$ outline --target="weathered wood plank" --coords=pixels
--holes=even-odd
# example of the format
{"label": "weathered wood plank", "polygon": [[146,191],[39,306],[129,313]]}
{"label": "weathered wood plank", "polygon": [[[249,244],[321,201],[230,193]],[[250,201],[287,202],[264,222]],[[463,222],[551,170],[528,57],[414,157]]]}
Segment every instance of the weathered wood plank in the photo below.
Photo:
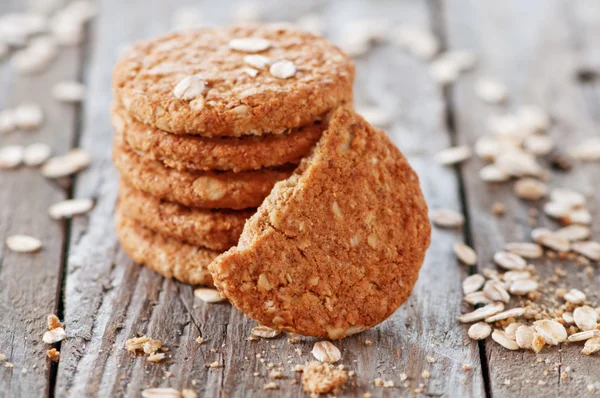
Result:
{"label": "weathered wood plank", "polygon": [[[40,340],[46,329],[46,315],[57,312],[59,293],[62,282],[62,270],[66,223],[51,220],[47,214],[47,209],[52,203],[65,199],[68,194],[67,190],[41,176],[37,169],[23,167],[16,170],[4,170],[0,173],[0,272],[0,351],[14,366],[11,370],[0,363],[0,397],[33,396],[45,396],[51,387],[52,366],[47,359],[46,351],[49,347]],[[15,132],[0,137],[0,146],[14,144],[25,145],[41,141],[51,145],[55,153],[63,153],[70,149],[75,135],[75,106],[58,103],[51,95],[51,87],[57,82],[64,79],[77,79],[81,60],[80,48],[66,48],[61,50],[57,59],[42,73],[30,76],[19,76],[13,71],[8,62],[3,62],[0,71],[0,102],[3,108],[13,107],[24,102],[36,102],[45,110],[45,120],[41,129],[34,132]],[[4,244],[5,239],[12,234],[29,234],[42,240],[44,246],[38,254],[20,254],[9,251]],[[11,11],[22,11],[23,1],[3,1],[0,5],[0,13]]]}
{"label": "weathered wood plank", "polygon": [[[450,48],[474,50],[481,56],[476,73],[461,79],[451,90],[452,111],[455,118],[457,138],[460,143],[473,145],[478,137],[487,132],[487,120],[491,115],[514,109],[523,104],[538,104],[552,114],[554,123],[549,133],[559,144],[558,151],[564,151],[566,145],[597,135],[597,130],[586,111],[581,91],[576,82],[577,67],[594,46],[592,35],[584,41],[577,39],[589,34],[592,30],[582,30],[583,20],[577,17],[575,10],[597,8],[597,3],[582,1],[520,1],[486,2],[449,0],[444,3],[444,23]],[[579,344],[547,349],[537,355],[532,352],[509,352],[490,340],[485,344],[493,396],[556,396],[587,394],[586,385],[600,381],[600,370],[595,359],[581,354]],[[473,241],[480,257],[479,268],[493,267],[491,260],[494,252],[502,248],[506,241],[529,241],[531,227],[528,222],[528,208],[541,209],[542,202],[526,203],[516,198],[512,191],[512,184],[484,184],[477,176],[483,162],[473,159],[462,167]],[[550,294],[555,287],[573,287],[594,292],[599,280],[597,275],[592,279],[588,278],[581,267],[566,261],[545,261],[536,262],[538,272],[543,282],[553,275],[556,265],[568,270],[568,276],[560,279],[556,286],[546,285]],[[598,190],[592,183],[597,165],[577,165],[569,173],[555,173],[549,183],[550,187],[567,187],[583,192],[595,191],[589,204],[598,204]],[[482,75],[501,79],[509,89],[510,99],[505,107],[496,107],[483,104],[473,93],[474,80]],[[490,209],[494,202],[502,202],[506,207],[506,216],[500,219],[493,216]],[[538,225],[556,228],[557,224],[541,215]],[[567,380],[561,379],[560,373],[568,367],[572,369]],[[598,19],[588,19],[588,28],[590,23],[597,29]],[[554,367],[558,370],[544,375],[544,371]],[[596,238],[598,226],[596,221],[594,228]],[[591,301],[598,300],[592,293]],[[537,363],[539,357],[545,362]]]}
{"label": "weathered wood plank", "polygon": [[[302,387],[290,384],[300,376],[290,371],[290,366],[308,361],[314,340],[305,338],[296,344],[288,344],[285,334],[273,340],[246,341],[255,323],[226,304],[206,305],[194,300],[191,287],[168,281],[132,263],[120,250],[114,234],[112,217],[117,187],[117,175],[110,163],[111,129],[108,116],[110,96],[110,71],[117,57],[116,49],[134,40],[159,34],[167,29],[170,13],[177,4],[138,0],[123,8],[120,4],[106,0],[101,2],[89,77],[89,90],[81,146],[94,154],[94,165],[78,177],[75,197],[97,197],[97,205],[89,215],[73,221],[65,294],[65,321],[71,338],[63,343],[56,390],[56,396],[137,396],[141,389],[151,386],[190,388],[205,396],[248,396],[264,394],[263,385],[268,382],[268,364],[283,368],[287,378],[276,381],[280,388],[269,396],[299,395]],[[451,253],[453,244],[462,238],[459,232],[436,231],[419,282],[411,299],[393,317],[377,328],[337,343],[342,351],[342,362],[359,375],[349,385],[345,395],[354,396],[369,391],[376,396],[407,395],[422,382],[425,395],[483,396],[483,386],[477,345],[467,340],[465,331],[454,325],[461,301],[460,280],[467,270],[458,266]],[[428,77],[425,65],[389,46],[382,46],[358,62],[357,102],[362,105],[377,104],[395,115],[390,133],[412,162],[421,176],[423,188],[432,208],[445,207],[459,209],[458,185],[453,171],[439,168],[432,159],[437,150],[447,146],[450,139],[443,125],[443,97]],[[266,4],[265,18],[294,20],[314,6],[327,16],[328,31],[336,31],[344,20],[372,17],[389,19],[392,12],[399,21],[429,24],[425,1],[411,0],[400,4],[389,1],[375,3],[363,1],[304,4],[274,2]],[[133,357],[123,349],[125,340],[137,334],[145,334],[163,341],[172,356],[163,364],[147,364],[142,357]],[[206,20],[212,23],[227,22],[229,17],[223,10],[230,10],[222,4],[217,7],[207,2],[202,10]],[[372,380],[379,376],[401,387],[400,373],[407,373],[411,388],[377,389]],[[216,369],[206,369],[214,360],[223,366]],[[421,377],[423,369],[432,372],[428,380]],[[469,373],[461,370],[464,363],[474,367]],[[200,335],[207,340],[200,346],[194,340]],[[433,365],[426,362],[429,355],[437,360]],[[370,348],[363,344],[367,339],[375,343]],[[303,352],[302,358],[295,351],[296,347]]]}

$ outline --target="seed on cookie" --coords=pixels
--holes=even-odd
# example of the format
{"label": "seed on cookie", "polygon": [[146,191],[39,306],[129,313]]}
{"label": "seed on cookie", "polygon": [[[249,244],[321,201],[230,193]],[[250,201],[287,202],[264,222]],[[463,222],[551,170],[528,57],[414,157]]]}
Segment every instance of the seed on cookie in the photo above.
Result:
{"label": "seed on cookie", "polygon": [[257,69],[263,69],[271,63],[271,61],[268,57],[256,54],[252,54],[244,56],[244,62],[249,65]]}
{"label": "seed on cookie", "polygon": [[280,79],[285,79],[293,77],[296,73],[296,68],[295,64],[291,61],[287,60],[281,60],[283,61],[278,61],[272,64],[269,69],[270,73],[274,76]]}
{"label": "seed on cookie", "polygon": [[173,90],[174,96],[180,99],[187,101],[193,100],[202,94],[206,89],[206,85],[205,81],[196,75],[192,75],[184,78],[177,84]]}
{"label": "seed on cookie", "polygon": [[271,47],[271,42],[267,39],[255,37],[251,37],[247,38],[243,38],[233,39],[229,41],[229,48],[238,51],[251,53],[255,53],[259,52],[264,51]]}

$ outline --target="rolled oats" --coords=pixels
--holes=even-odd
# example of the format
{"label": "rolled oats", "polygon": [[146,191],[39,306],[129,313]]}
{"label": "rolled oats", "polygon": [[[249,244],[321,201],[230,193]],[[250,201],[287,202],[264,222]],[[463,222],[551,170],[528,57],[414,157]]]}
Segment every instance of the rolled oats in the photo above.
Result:
{"label": "rolled oats", "polygon": [[39,105],[32,103],[27,103],[20,105],[14,109],[14,113],[15,123],[18,128],[25,130],[32,130],[36,129],[40,127],[42,123],[44,118],[44,114],[42,109]]}
{"label": "rolled oats", "polygon": [[273,338],[279,335],[280,335],[281,331],[274,329],[270,328],[266,326],[258,325],[260,326],[254,327],[251,331],[252,335],[263,338]]}
{"label": "rolled oats", "polygon": [[67,337],[65,331],[62,327],[56,327],[56,328],[46,331],[43,336],[43,341],[47,344],[53,344],[57,342],[59,342],[63,340]]}
{"label": "rolled oats", "polygon": [[485,283],[485,279],[482,275],[478,274],[474,274],[469,276],[470,277],[465,278],[462,284],[463,292],[466,295],[477,291],[481,289]]}
{"label": "rolled oats", "polygon": [[341,359],[341,354],[338,348],[328,341],[322,341],[315,343],[312,352],[313,356],[318,360],[322,362],[329,363],[335,363]]}
{"label": "rolled oats", "polygon": [[266,50],[271,47],[271,42],[267,39],[255,37],[244,38],[234,39],[229,42],[229,48],[233,50],[238,51],[250,53],[257,53]]}
{"label": "rolled oats", "polygon": [[540,320],[535,325],[535,330],[544,340],[546,344],[551,345],[557,345],[567,340],[567,332],[563,325],[555,321],[551,320]]}
{"label": "rolled oats", "polygon": [[497,329],[493,331],[492,335],[492,339],[499,344],[505,348],[506,348],[510,350],[517,350],[520,348],[515,341],[512,340],[507,337],[504,331]]}
{"label": "rolled oats", "polygon": [[[596,328],[598,324],[598,313],[592,308],[588,306],[583,306],[576,308],[573,312],[573,318],[575,323],[580,330],[584,331],[588,331]],[[598,332],[600,336],[600,329]]]}
{"label": "rolled oats", "polygon": [[84,99],[86,90],[85,91],[85,87],[82,83],[75,81],[63,81],[54,85],[52,89],[52,93],[55,99],[59,101],[73,103],[80,102]]}
{"label": "rolled oats", "polygon": [[26,253],[35,252],[41,249],[43,243],[39,240],[30,236],[22,235],[11,235],[6,240],[6,244],[9,249],[15,252],[19,252]]}
{"label": "rolled oats", "polygon": [[48,210],[50,217],[57,220],[61,219],[70,218],[77,215],[85,214],[93,208],[94,204],[93,200],[89,199],[71,199],[53,204]]}
{"label": "rolled oats", "polygon": [[296,68],[295,64],[291,61],[287,60],[281,60],[283,61],[278,61],[274,63],[270,66],[269,71],[272,75],[280,79],[287,79],[293,77],[296,73]]}
{"label": "rolled oats", "polygon": [[493,258],[496,264],[505,269],[512,270],[524,270],[527,265],[526,261],[520,256],[516,254],[508,252],[500,251],[495,253]]}
{"label": "rolled oats", "polygon": [[588,241],[584,242],[574,242],[571,247],[573,251],[595,261],[600,261],[600,243],[593,241]]}
{"label": "rolled oats", "polygon": [[553,202],[560,203],[566,206],[571,208],[584,206],[586,201],[584,195],[572,190],[561,188],[554,188],[550,194],[550,198]]}
{"label": "rolled oats", "polygon": [[526,311],[526,309],[522,307],[516,307],[518,308],[513,308],[508,310],[486,318],[485,322],[491,323],[510,318],[516,318],[520,317],[524,315]]}
{"label": "rolled oats", "polygon": [[434,209],[429,216],[431,220],[436,226],[444,228],[456,228],[461,227],[464,223],[464,219],[463,215],[453,210],[449,209]]}
{"label": "rolled oats", "polygon": [[555,143],[553,138],[549,136],[541,135],[531,135],[525,138],[523,144],[525,149],[529,152],[537,156],[543,156],[548,154],[554,149]]}
{"label": "rolled oats", "polygon": [[528,279],[519,279],[521,280],[516,280],[511,283],[509,290],[510,293],[516,295],[525,295],[532,292],[537,290],[539,286],[538,282],[534,280]]}
{"label": "rolled oats", "polygon": [[8,145],[0,148],[0,169],[11,169],[17,167],[23,163],[24,155],[24,147],[19,145]]}
{"label": "rolled oats", "polygon": [[582,348],[582,353],[589,355],[600,351],[600,337],[589,338],[585,343],[583,350]]}
{"label": "rolled oats", "polygon": [[510,295],[499,281],[490,280],[485,283],[483,290],[484,294],[492,300],[495,301],[500,301],[506,303],[510,302]]}
{"label": "rolled oats", "polygon": [[472,152],[470,147],[464,145],[462,146],[458,146],[445,149],[437,153],[436,158],[438,162],[443,165],[454,165],[462,162],[468,159],[472,156]]}
{"label": "rolled oats", "polygon": [[534,336],[534,331],[530,326],[522,325],[517,328],[515,335],[516,342],[519,347],[526,349],[531,349],[533,344]]}
{"label": "rolled oats", "polygon": [[481,291],[477,291],[475,292],[466,294],[463,298],[464,301],[468,303],[473,305],[484,304],[490,304],[491,300]]}
{"label": "rolled oats", "polygon": [[216,303],[226,301],[227,299],[219,293],[216,289],[208,288],[199,288],[194,290],[194,295],[198,298],[204,302],[209,303]]}
{"label": "rolled oats", "polygon": [[266,67],[271,63],[271,59],[265,56],[260,55],[256,54],[252,54],[244,56],[244,62],[249,65],[255,68],[260,70],[265,68]]}
{"label": "rolled oats", "polygon": [[181,99],[185,101],[190,101],[195,99],[203,94],[206,90],[206,83],[200,76],[196,75],[192,75],[184,78],[174,87],[173,91],[173,95],[177,98]]}
{"label": "rolled oats", "polygon": [[522,199],[529,200],[538,200],[544,197],[548,194],[549,190],[546,184],[536,179],[530,178],[522,178],[517,181],[514,185],[514,191],[517,196]]}
{"label": "rolled oats", "polygon": [[569,225],[569,226],[561,228],[554,232],[554,235],[568,240],[572,242],[584,240],[590,237],[591,233],[591,229],[589,227],[581,225]]}
{"label": "rolled oats", "polygon": [[477,256],[474,250],[469,246],[461,242],[459,242],[454,245],[454,252],[458,259],[463,263],[467,265],[472,266],[476,264],[477,260]]}
{"label": "rolled oats", "polygon": [[506,172],[495,165],[491,164],[485,166],[479,170],[480,179],[486,182],[504,182],[510,180],[510,175]]}
{"label": "rolled oats", "polygon": [[24,148],[23,158],[24,164],[31,167],[35,167],[39,166],[49,159],[51,155],[52,151],[51,147],[49,145],[42,143],[34,143]]}
{"label": "rolled oats", "polygon": [[576,333],[575,333],[569,336],[568,338],[569,342],[574,342],[585,341],[596,337],[600,337],[600,330],[588,330]]}
{"label": "rolled oats", "polygon": [[586,296],[585,293],[577,289],[573,288],[568,291],[564,296],[565,301],[566,301],[573,304],[581,304],[586,300]]}
{"label": "rolled oats", "polygon": [[524,258],[540,258],[545,253],[541,246],[536,243],[524,242],[511,242],[504,245],[504,250],[511,253],[515,254]]}
{"label": "rolled oats", "polygon": [[51,158],[44,164],[41,170],[42,174],[43,175],[48,178],[59,178],[68,176],[86,168],[91,163],[91,156],[86,152],[79,149],[73,149],[64,155]]}
{"label": "rolled oats", "polygon": [[488,317],[496,314],[504,310],[504,304],[501,302],[493,302],[488,304],[469,313],[461,315],[458,319],[462,323],[470,323],[480,321]]}
{"label": "rolled oats", "polygon": [[505,86],[500,82],[494,79],[488,78],[481,78],[476,82],[475,87],[475,92],[478,97],[482,100],[488,103],[495,104],[505,101],[508,95],[508,92]]}

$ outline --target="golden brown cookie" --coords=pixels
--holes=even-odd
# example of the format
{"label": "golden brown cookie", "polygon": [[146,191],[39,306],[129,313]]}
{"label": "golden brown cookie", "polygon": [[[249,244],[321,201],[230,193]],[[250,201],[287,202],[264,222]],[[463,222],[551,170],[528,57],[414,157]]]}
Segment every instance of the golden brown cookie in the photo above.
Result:
{"label": "golden brown cookie", "polygon": [[146,266],[156,272],[168,278],[174,278],[184,283],[206,285],[212,285],[212,279],[207,269],[208,264],[221,252],[195,247],[161,235],[143,227],[125,216],[118,206],[115,215],[117,236],[123,249],[133,261]]}
{"label": "golden brown cookie", "polygon": [[119,205],[121,212],[134,221],[147,228],[164,236],[179,240],[188,244],[218,251],[224,251],[237,244],[245,222],[256,210],[222,211],[192,208],[156,198],[132,187],[124,181],[121,180],[119,194]]}
{"label": "golden brown cookie", "polygon": [[210,27],[174,33],[134,45],[118,62],[113,73],[113,92],[117,101],[138,120],[168,132],[216,136],[260,135],[266,132],[279,134],[289,129],[309,124],[323,114],[344,102],[351,103],[354,66],[351,58],[325,39],[300,30],[292,25],[279,23]]}
{"label": "golden brown cookie", "polygon": [[113,160],[123,179],[133,186],[155,197],[182,204],[191,207],[218,209],[244,209],[258,207],[277,181],[287,178],[293,172],[293,167],[263,169],[255,171],[236,172],[207,172],[179,171],[168,167],[158,161],[140,156],[124,146],[116,134],[113,149]]}
{"label": "golden brown cookie", "polygon": [[306,335],[338,339],[371,327],[385,320],[408,298],[416,281],[431,236],[426,205],[419,186],[419,180],[405,158],[382,131],[374,128],[350,110],[341,107],[333,115],[313,154],[304,160],[290,179],[278,183],[254,216],[247,221],[238,245],[217,258],[209,267],[217,288],[237,307],[262,325]]}
{"label": "golden brown cookie", "polygon": [[173,168],[180,170],[197,170],[201,171],[218,170],[231,170],[236,172],[299,163],[301,159],[307,155],[318,140],[323,130],[321,122],[315,122],[292,130],[285,134],[275,135],[232,137],[221,137],[209,138],[198,136],[172,134],[147,125],[132,118],[117,105],[112,106],[112,117],[113,125],[123,136],[125,141],[133,150],[147,154]]}

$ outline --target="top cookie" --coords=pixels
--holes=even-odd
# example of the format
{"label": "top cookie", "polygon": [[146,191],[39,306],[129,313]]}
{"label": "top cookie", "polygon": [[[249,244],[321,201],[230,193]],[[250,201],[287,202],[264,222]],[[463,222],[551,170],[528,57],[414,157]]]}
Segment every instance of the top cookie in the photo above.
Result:
{"label": "top cookie", "polygon": [[334,113],[313,154],[304,159],[294,174],[286,180],[278,182],[255,214],[246,223],[238,245],[216,259],[209,267],[217,288],[240,310],[263,325],[306,335],[338,339],[376,325],[392,314],[410,295],[430,241],[430,228],[426,207],[417,176],[401,153],[381,130],[375,129],[349,109],[341,108]]}
{"label": "top cookie", "polygon": [[354,67],[352,59],[324,38],[300,30],[288,24],[250,24],[252,25],[214,27],[169,34],[160,38],[136,44],[118,62],[113,73],[113,91],[116,98],[132,116],[146,123],[172,133],[198,134],[205,136],[238,136],[247,134],[280,133],[312,122],[328,111],[343,103],[351,102]]}

